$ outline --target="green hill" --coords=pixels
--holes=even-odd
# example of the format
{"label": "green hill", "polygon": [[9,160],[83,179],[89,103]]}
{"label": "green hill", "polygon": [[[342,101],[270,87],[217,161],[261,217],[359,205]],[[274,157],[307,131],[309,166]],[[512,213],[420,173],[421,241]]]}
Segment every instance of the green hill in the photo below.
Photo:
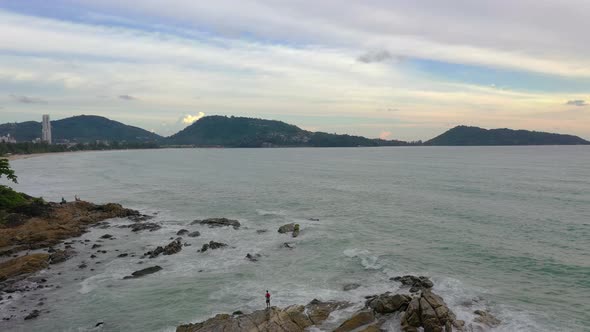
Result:
{"label": "green hill", "polygon": [[201,146],[249,147],[291,146],[296,147],[342,147],[365,146],[396,145],[406,145],[406,142],[376,140],[358,136],[342,135],[306,131],[296,126],[279,121],[240,117],[208,116],[199,120],[178,133],[168,138],[168,142],[172,144],[181,144]]}
{"label": "green hill", "polygon": [[[140,128],[131,126],[99,116],[85,115],[81,115],[59,120],[51,121],[52,129],[52,135],[54,141],[66,140],[79,143],[94,142],[97,140],[127,142],[151,142],[163,140],[162,136],[152,133]],[[20,142],[31,141],[41,136],[41,128],[42,126],[40,122],[29,121],[20,123],[8,123],[0,125],[0,136],[10,135]]]}
{"label": "green hill", "polygon": [[426,142],[425,145],[442,146],[478,146],[501,145],[575,145],[590,144],[590,142],[576,136],[523,130],[499,129],[491,129],[489,130],[477,127],[461,126],[457,126],[438,136]]}

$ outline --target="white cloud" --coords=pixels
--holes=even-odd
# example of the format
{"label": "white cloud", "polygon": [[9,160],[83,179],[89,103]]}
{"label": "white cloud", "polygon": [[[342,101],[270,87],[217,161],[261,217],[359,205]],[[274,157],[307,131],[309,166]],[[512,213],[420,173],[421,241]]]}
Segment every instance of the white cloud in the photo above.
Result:
{"label": "white cloud", "polygon": [[189,125],[197,121],[206,115],[205,114],[204,112],[199,112],[199,113],[195,115],[191,115],[189,114],[184,116],[181,121],[184,124]]}

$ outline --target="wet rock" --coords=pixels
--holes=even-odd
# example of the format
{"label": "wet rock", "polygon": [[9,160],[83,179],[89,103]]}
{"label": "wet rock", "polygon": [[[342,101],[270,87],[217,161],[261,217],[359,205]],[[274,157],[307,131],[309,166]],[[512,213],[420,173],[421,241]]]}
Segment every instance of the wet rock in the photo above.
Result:
{"label": "wet rock", "polygon": [[182,249],[182,245],[180,240],[176,239],[164,247],[159,246],[155,249],[144,254],[144,256],[148,256],[150,258],[154,258],[160,255],[160,254],[167,255],[171,255],[180,252]]}
{"label": "wet rock", "polygon": [[501,320],[498,319],[488,312],[486,311],[481,310],[477,310],[473,312],[479,317],[477,317],[473,320],[478,323],[486,325],[489,327],[495,327],[501,324]]}
{"label": "wet rock", "polygon": [[249,253],[246,255],[246,259],[247,259],[253,262],[257,262],[259,260],[257,259],[261,257],[261,255],[259,254],[255,254],[253,255]]}
{"label": "wet rock", "polygon": [[149,220],[154,218],[154,216],[144,215],[146,214],[139,214],[138,212],[138,214],[127,217],[132,221],[137,222],[137,223]]}
{"label": "wet rock", "polygon": [[349,332],[354,330],[365,325],[372,323],[376,319],[372,310],[363,310],[356,313],[350,318],[344,322],[337,328],[333,332]]}
{"label": "wet rock", "polygon": [[153,266],[144,269],[133,272],[132,275],[124,277],[124,279],[130,279],[142,277],[146,275],[153,274],[163,269],[159,266]]}
{"label": "wet rock", "polygon": [[376,312],[382,314],[394,313],[398,311],[405,310],[411,299],[409,296],[401,294],[395,294],[385,293],[370,299],[366,303],[367,307],[371,308]]}
{"label": "wet rock", "polygon": [[278,232],[282,234],[286,233],[293,232],[295,228],[295,223],[291,223],[279,227]]}
{"label": "wet rock", "polygon": [[90,248],[92,249],[96,249],[102,247],[102,245],[98,244],[92,244],[94,245]]}
{"label": "wet rock", "polygon": [[79,269],[83,269],[87,268],[87,264],[85,263],[83,263],[79,265],[78,266]]}
{"label": "wet rock", "polygon": [[197,237],[201,235],[199,231],[196,231],[192,232],[186,235],[189,237]]}
{"label": "wet rock", "polygon": [[204,252],[208,250],[208,249],[212,249],[212,250],[220,248],[227,247],[227,244],[222,243],[213,241],[209,241],[211,242],[204,244],[199,252]]}
{"label": "wet rock", "polygon": [[93,254],[89,257],[92,259],[95,259],[97,256]]}
{"label": "wet rock", "polygon": [[296,246],[292,243],[286,242],[282,244],[281,247],[289,249],[294,249],[295,247]]}
{"label": "wet rock", "polygon": [[300,226],[299,224],[295,224],[294,229],[292,233],[292,237],[297,237],[300,233]]}
{"label": "wet rock", "polygon": [[102,239],[109,239],[113,238],[113,235],[109,234],[106,234],[100,237]]}
{"label": "wet rock", "polygon": [[459,325],[456,321],[456,315],[450,310],[441,297],[426,289],[421,292],[420,297],[414,297],[410,302],[401,319],[402,327],[402,331],[407,332],[416,332],[420,327],[427,331],[439,332],[444,331],[452,331],[453,326],[457,327]]}
{"label": "wet rock", "polygon": [[52,264],[56,264],[64,262],[72,257],[76,254],[76,252],[70,249],[65,249],[67,250],[57,250],[49,256],[49,263]]}
{"label": "wet rock", "polygon": [[258,234],[262,234],[268,232],[268,230],[266,229],[259,229],[261,230],[256,230],[257,235]]}
{"label": "wet rock", "polygon": [[207,218],[209,219],[200,220],[196,220],[191,223],[192,224],[197,224],[206,225],[210,227],[221,227],[230,226],[234,228],[234,229],[238,229],[241,225],[239,221],[231,219],[223,218]]}
{"label": "wet rock", "polygon": [[185,229],[182,229],[180,230],[175,234],[179,236],[185,235],[189,233],[189,230]]}
{"label": "wet rock", "polygon": [[123,254],[119,254],[117,257],[121,258],[129,256],[128,255],[128,253],[121,253]]}
{"label": "wet rock", "polygon": [[352,283],[344,285],[343,289],[344,291],[348,291],[356,289],[360,287],[361,285],[357,283]]}
{"label": "wet rock", "polygon": [[404,275],[406,276],[401,276],[390,278],[390,280],[397,281],[401,283],[405,286],[410,286],[410,292],[414,293],[419,291],[423,289],[429,289],[433,287],[433,283],[428,277],[422,276],[417,277],[410,275]]}
{"label": "wet rock", "polygon": [[309,221],[320,221],[320,219],[318,218],[308,218]]}
{"label": "wet rock", "polygon": [[38,310],[33,310],[30,314],[25,317],[24,320],[28,320],[36,318],[40,315],[40,311]]}
{"label": "wet rock", "polygon": [[155,223],[135,223],[135,224],[120,226],[122,228],[130,228],[132,232],[137,232],[147,230],[151,232],[158,230],[162,227],[161,226]]}
{"label": "wet rock", "polygon": [[243,312],[239,310],[237,311],[235,311],[231,314],[234,315],[243,315]]}

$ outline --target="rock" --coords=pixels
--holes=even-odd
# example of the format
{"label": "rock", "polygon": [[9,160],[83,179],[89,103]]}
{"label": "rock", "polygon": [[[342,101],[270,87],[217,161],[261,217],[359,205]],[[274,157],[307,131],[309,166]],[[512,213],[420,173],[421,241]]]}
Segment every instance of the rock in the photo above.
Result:
{"label": "rock", "polygon": [[128,255],[128,253],[121,253],[123,254],[119,254],[117,257],[121,258],[129,256]]}
{"label": "rock", "polygon": [[144,269],[133,272],[131,276],[127,276],[123,278],[126,279],[130,279],[142,277],[146,275],[153,274],[163,269],[159,266],[153,266]]}
{"label": "rock", "polygon": [[181,236],[189,233],[189,231],[185,229],[183,229],[179,230],[176,234],[176,235]]}
{"label": "rock", "polygon": [[227,244],[217,242],[213,241],[209,241],[211,242],[204,244],[199,252],[204,252],[208,250],[209,249],[216,249],[220,248],[227,247]]}
{"label": "rock", "polygon": [[89,257],[93,259],[97,257],[97,256],[93,254]]}
{"label": "rock", "polygon": [[239,222],[239,221],[231,219],[223,218],[208,218],[210,219],[200,220],[196,220],[191,223],[191,225],[194,224],[208,225],[210,227],[220,227],[231,226],[235,229],[237,229],[241,226]]}
{"label": "rock", "polygon": [[0,263],[0,282],[4,281],[8,279],[13,278],[18,276],[30,274],[41,270],[47,268],[50,255],[42,253],[27,255],[11,259]]}
{"label": "rock", "polygon": [[113,238],[113,235],[107,234],[104,235],[99,238],[104,239],[109,239]]}
{"label": "rock", "polygon": [[393,313],[401,310],[405,310],[411,299],[409,296],[401,294],[393,294],[385,293],[371,299],[366,302],[366,305],[373,310],[378,313],[383,314]]}
{"label": "rock", "polygon": [[292,223],[284,225],[280,227],[279,226],[278,232],[282,234],[285,233],[293,232],[295,228],[295,223]]}
{"label": "rock", "polygon": [[159,246],[155,249],[144,254],[144,256],[149,256],[149,258],[154,258],[160,255],[160,254],[167,255],[171,255],[177,253],[182,250],[182,245],[180,240],[176,239],[164,247]]}
{"label": "rock", "polygon": [[92,244],[94,245],[90,248],[92,249],[96,249],[102,247],[102,245],[98,244]]}
{"label": "rock", "polygon": [[363,310],[356,313],[350,318],[344,322],[337,328],[333,332],[349,332],[354,330],[362,326],[372,323],[376,319],[372,310]]}
{"label": "rock", "polygon": [[239,310],[237,311],[235,311],[231,314],[234,315],[243,315],[243,312]]}
{"label": "rock", "polygon": [[257,235],[258,234],[262,234],[268,232],[268,230],[266,229],[259,229],[261,230],[256,230]]}
{"label": "rock", "polygon": [[85,263],[83,263],[79,265],[78,266],[79,269],[83,269],[87,268],[87,264]]}
{"label": "rock", "polygon": [[292,237],[297,237],[300,233],[300,226],[299,224],[295,224],[294,229],[292,233]]}
{"label": "rock", "polygon": [[422,328],[426,331],[440,332],[443,331],[451,331],[453,326],[457,327],[460,323],[456,321],[456,315],[450,310],[441,297],[431,292],[430,290],[424,289],[420,295],[420,297],[416,297],[411,300],[401,320],[402,326],[402,331],[407,332],[413,332],[418,331],[418,328]]}
{"label": "rock", "polygon": [[57,250],[49,256],[49,263],[52,264],[57,264],[63,262],[64,262],[72,257],[76,254],[76,252],[70,249],[65,249],[67,250]]}
{"label": "rock", "polygon": [[357,283],[350,283],[352,284],[348,284],[344,285],[343,289],[344,291],[348,291],[356,289],[360,287],[361,285]]}
{"label": "rock", "polygon": [[261,257],[261,255],[259,254],[251,255],[249,252],[246,256],[246,260],[247,259],[253,262],[257,262],[259,260],[257,259]]}
{"label": "rock", "polygon": [[24,320],[28,320],[36,318],[40,315],[40,311],[38,310],[33,310],[30,314],[25,317]]}
{"label": "rock", "polygon": [[489,327],[495,327],[501,324],[501,320],[498,319],[491,314],[489,312],[480,310],[473,311],[475,312],[473,313],[479,316],[474,319],[475,322],[483,324],[488,326]]}
{"label": "rock", "polygon": [[287,242],[286,242],[282,244],[281,247],[290,249],[294,249],[295,247],[295,245],[291,243]]}
{"label": "rock", "polygon": [[320,219],[318,218],[308,218],[309,221],[320,221]]}
{"label": "rock", "polygon": [[120,226],[122,228],[130,228],[133,232],[137,232],[147,230],[151,232],[154,231],[158,230],[162,227],[161,226],[155,223],[135,223],[135,224]]}
{"label": "rock", "polygon": [[390,278],[390,280],[401,282],[405,286],[410,286],[410,292],[414,293],[419,291],[423,289],[429,289],[433,287],[433,283],[428,277],[422,276],[417,277],[410,275],[400,276],[394,278]]}
{"label": "rock", "polygon": [[274,307],[264,310],[260,310],[247,314],[232,315],[224,314],[219,314],[212,318],[200,323],[183,325],[177,327],[176,332],[194,332],[217,331],[240,331],[301,332],[314,325],[319,325],[328,317],[330,313],[342,307],[342,303],[330,302],[316,302],[308,304],[307,306],[295,305],[282,309]]}
{"label": "rock", "polygon": [[196,237],[200,236],[200,232],[199,231],[196,231],[192,232],[186,235],[189,237]]}

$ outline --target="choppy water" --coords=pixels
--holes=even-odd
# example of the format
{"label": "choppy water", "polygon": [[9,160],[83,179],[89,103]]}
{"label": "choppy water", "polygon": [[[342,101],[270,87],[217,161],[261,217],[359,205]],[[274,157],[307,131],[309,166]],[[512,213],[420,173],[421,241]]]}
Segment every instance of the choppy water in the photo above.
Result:
{"label": "choppy water", "polygon": [[[207,149],[105,152],[49,156],[12,162],[22,182],[17,189],[52,200],[77,196],[100,203],[112,201],[150,213],[159,212],[155,220],[165,225],[159,232],[134,234],[120,229],[94,230],[83,238],[95,239],[106,232],[117,236],[110,248],[121,250],[104,255],[93,273],[74,268],[90,254],[80,247],[80,256],[53,269],[52,274],[63,269],[63,275],[49,280],[65,287],[44,291],[49,312],[32,321],[20,321],[4,326],[11,331],[79,331],[104,320],[106,331],[170,331],[180,323],[204,319],[216,313],[262,308],[264,289],[272,291],[274,305],[302,304],[314,299],[344,299],[361,303],[363,296],[396,289],[399,285],[387,279],[402,274],[431,275],[437,292],[443,296],[460,318],[470,320],[472,310],[487,307],[504,322],[496,331],[590,331],[590,149],[586,147],[487,147],[413,148],[269,149]],[[181,228],[201,231],[202,237],[187,240],[194,245],[177,254],[151,260],[165,268],[162,272],[142,279],[122,281],[123,276],[148,265],[137,265],[139,257],[112,259],[118,252],[143,253],[154,246],[165,244]],[[217,215],[241,220],[243,229],[211,229],[187,225],[193,220]],[[279,248],[290,237],[276,233],[278,226],[297,221],[303,229],[294,250]],[[225,241],[236,248],[198,254],[197,249],[208,240]],[[258,264],[244,260],[245,253],[258,253],[263,256]],[[342,285],[353,282],[363,284],[359,289],[343,292]],[[256,234],[257,229],[269,229],[268,233]]]}

